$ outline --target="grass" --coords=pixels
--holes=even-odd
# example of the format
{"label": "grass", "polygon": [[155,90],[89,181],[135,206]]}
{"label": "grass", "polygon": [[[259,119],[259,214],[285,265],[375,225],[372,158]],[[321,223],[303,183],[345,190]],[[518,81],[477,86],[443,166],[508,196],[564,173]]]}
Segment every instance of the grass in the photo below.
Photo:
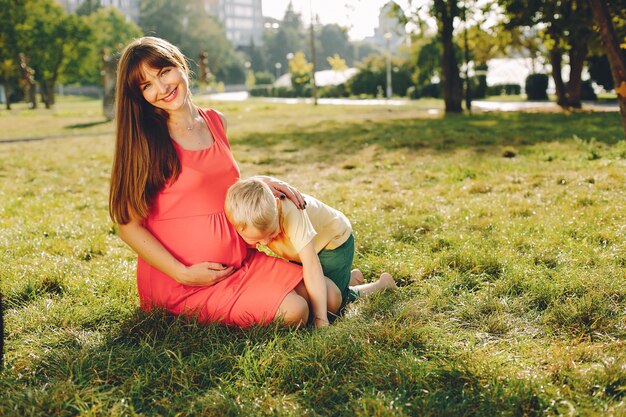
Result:
{"label": "grass", "polygon": [[419,102],[397,107],[287,105],[257,101],[201,104],[220,108],[228,117],[231,143],[243,175],[266,174],[278,176],[347,213],[355,230],[357,253],[355,263],[371,281],[384,270],[394,274],[402,288],[353,303],[344,317],[326,330],[289,331],[273,325],[243,331],[139,311],[134,279],[135,255],[120,240],[107,215],[107,190],[113,144],[113,125],[102,118],[98,101],[62,100],[54,111],[0,110],[0,258],[6,321],[6,367],[0,379],[0,415],[179,416],[204,415],[353,416],[626,415],[626,213],[626,146],[617,113],[488,113],[445,117]]}

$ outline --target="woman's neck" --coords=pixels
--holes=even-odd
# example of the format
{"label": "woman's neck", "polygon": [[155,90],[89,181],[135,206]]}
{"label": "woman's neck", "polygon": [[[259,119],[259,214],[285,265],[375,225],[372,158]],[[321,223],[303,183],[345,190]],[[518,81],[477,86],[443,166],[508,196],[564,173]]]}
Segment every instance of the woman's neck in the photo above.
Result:
{"label": "woman's neck", "polygon": [[175,111],[169,112],[167,124],[170,132],[191,131],[195,128],[199,118],[199,112],[195,105],[191,101],[190,99],[187,99],[181,108]]}

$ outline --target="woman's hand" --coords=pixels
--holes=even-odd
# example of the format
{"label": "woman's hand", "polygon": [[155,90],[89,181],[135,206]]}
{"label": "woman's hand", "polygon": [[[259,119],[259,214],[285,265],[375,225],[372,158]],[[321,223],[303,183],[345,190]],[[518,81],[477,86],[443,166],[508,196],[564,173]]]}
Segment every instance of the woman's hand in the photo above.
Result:
{"label": "woman's hand", "polygon": [[184,285],[193,286],[209,286],[214,285],[230,276],[235,271],[234,267],[211,262],[204,262],[185,267],[182,272],[177,278],[177,281]]}
{"label": "woman's hand", "polygon": [[265,176],[256,176],[260,179],[266,183],[270,188],[276,197],[282,198],[286,197],[290,200],[300,209],[306,209],[306,202],[303,195],[294,187],[285,182],[280,180],[273,177]]}

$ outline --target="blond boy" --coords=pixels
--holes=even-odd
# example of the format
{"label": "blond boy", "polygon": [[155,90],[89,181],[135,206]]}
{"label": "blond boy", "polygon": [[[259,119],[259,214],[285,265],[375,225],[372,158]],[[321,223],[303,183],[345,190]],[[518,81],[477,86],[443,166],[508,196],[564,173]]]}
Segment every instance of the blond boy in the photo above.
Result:
{"label": "blond boy", "polygon": [[[384,272],[376,282],[350,287],[351,279],[353,284],[362,282],[362,273],[358,270],[351,270],[354,253],[354,241],[351,224],[345,215],[337,210],[308,195],[305,195],[306,206],[305,210],[299,210],[290,200],[275,198],[268,186],[256,177],[241,179],[228,190],[225,203],[226,215],[243,239],[252,246],[259,244],[266,246],[279,256],[302,264],[305,287],[311,299],[316,326],[328,325],[326,313],[328,309],[327,293],[332,296],[335,286],[341,292],[341,305],[354,300],[359,294],[367,294],[389,288],[395,288],[396,284],[391,275]],[[325,282],[328,287],[328,292],[324,287]]]}

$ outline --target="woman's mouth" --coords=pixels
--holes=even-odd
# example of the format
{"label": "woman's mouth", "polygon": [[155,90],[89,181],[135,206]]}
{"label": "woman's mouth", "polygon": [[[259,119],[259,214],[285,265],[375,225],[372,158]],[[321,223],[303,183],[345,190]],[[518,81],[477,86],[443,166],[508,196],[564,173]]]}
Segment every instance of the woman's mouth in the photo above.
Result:
{"label": "woman's mouth", "polygon": [[177,96],[178,87],[175,88],[175,89],[166,96],[161,99],[162,101],[166,102],[170,102],[174,100]]}

